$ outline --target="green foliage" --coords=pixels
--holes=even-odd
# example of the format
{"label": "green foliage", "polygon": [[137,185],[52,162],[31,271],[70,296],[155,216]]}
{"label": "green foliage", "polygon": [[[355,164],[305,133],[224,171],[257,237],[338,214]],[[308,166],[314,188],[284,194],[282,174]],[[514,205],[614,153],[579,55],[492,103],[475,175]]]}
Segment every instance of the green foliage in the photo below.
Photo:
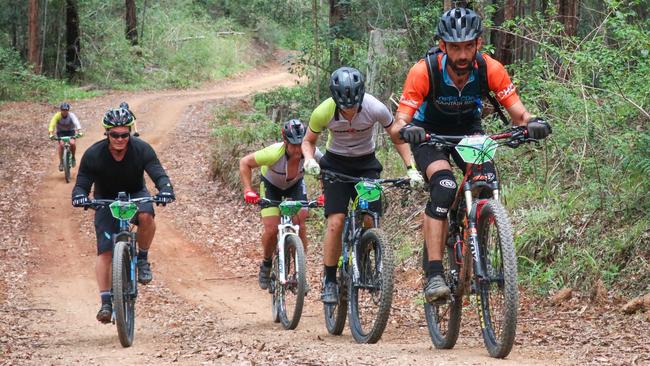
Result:
{"label": "green foliage", "polygon": [[62,100],[71,100],[92,97],[100,94],[98,91],[86,91],[71,85],[61,80],[57,80],[34,74],[29,66],[25,64],[15,50],[8,48],[0,47],[0,101],[7,100],[21,100],[30,99],[45,100],[54,103],[58,103]]}

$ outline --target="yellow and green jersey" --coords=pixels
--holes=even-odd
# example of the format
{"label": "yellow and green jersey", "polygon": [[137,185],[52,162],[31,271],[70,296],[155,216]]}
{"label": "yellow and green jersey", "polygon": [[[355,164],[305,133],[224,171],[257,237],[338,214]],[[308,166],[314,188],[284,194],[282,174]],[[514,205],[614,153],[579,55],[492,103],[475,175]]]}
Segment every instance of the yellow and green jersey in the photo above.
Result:
{"label": "yellow and green jersey", "polygon": [[[287,169],[288,157],[286,153],[286,145],[282,142],[278,142],[255,152],[254,157],[255,161],[261,168],[261,173],[264,178],[279,189],[284,190],[292,186],[304,176],[304,158],[301,158],[297,175],[291,179],[287,181]],[[317,148],[314,155],[318,162],[322,156],[322,153]]]}

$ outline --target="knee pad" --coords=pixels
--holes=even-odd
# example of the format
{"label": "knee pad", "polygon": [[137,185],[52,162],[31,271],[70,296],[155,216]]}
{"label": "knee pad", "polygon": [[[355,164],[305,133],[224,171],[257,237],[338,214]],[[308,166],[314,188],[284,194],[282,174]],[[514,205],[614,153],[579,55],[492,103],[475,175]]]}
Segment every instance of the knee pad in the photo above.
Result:
{"label": "knee pad", "polygon": [[446,220],[448,211],[455,197],[457,186],[453,173],[449,170],[442,170],[432,174],[429,185],[430,193],[430,199],[426,206],[425,213],[428,216],[435,219]]}

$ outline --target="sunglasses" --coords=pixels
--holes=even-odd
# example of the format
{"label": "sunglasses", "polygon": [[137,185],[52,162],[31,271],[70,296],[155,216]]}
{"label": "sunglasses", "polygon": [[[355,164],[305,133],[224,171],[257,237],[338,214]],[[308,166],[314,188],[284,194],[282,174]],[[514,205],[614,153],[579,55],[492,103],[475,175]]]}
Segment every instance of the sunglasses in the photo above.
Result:
{"label": "sunglasses", "polygon": [[110,131],[109,136],[115,139],[125,139],[129,137],[130,136],[130,132],[124,133],[111,132]]}

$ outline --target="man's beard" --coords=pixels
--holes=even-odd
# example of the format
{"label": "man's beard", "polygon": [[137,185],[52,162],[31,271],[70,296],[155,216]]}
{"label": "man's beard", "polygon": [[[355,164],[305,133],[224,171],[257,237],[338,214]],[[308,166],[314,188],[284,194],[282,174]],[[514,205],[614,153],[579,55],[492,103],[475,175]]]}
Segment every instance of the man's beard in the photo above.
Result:
{"label": "man's beard", "polygon": [[[457,75],[462,76],[466,75],[467,74],[472,70],[475,59],[475,55],[471,60],[467,60],[463,59],[456,62],[450,59],[449,57],[447,61],[452,69]],[[464,63],[468,66],[462,67],[457,66],[458,62],[459,63]]]}

